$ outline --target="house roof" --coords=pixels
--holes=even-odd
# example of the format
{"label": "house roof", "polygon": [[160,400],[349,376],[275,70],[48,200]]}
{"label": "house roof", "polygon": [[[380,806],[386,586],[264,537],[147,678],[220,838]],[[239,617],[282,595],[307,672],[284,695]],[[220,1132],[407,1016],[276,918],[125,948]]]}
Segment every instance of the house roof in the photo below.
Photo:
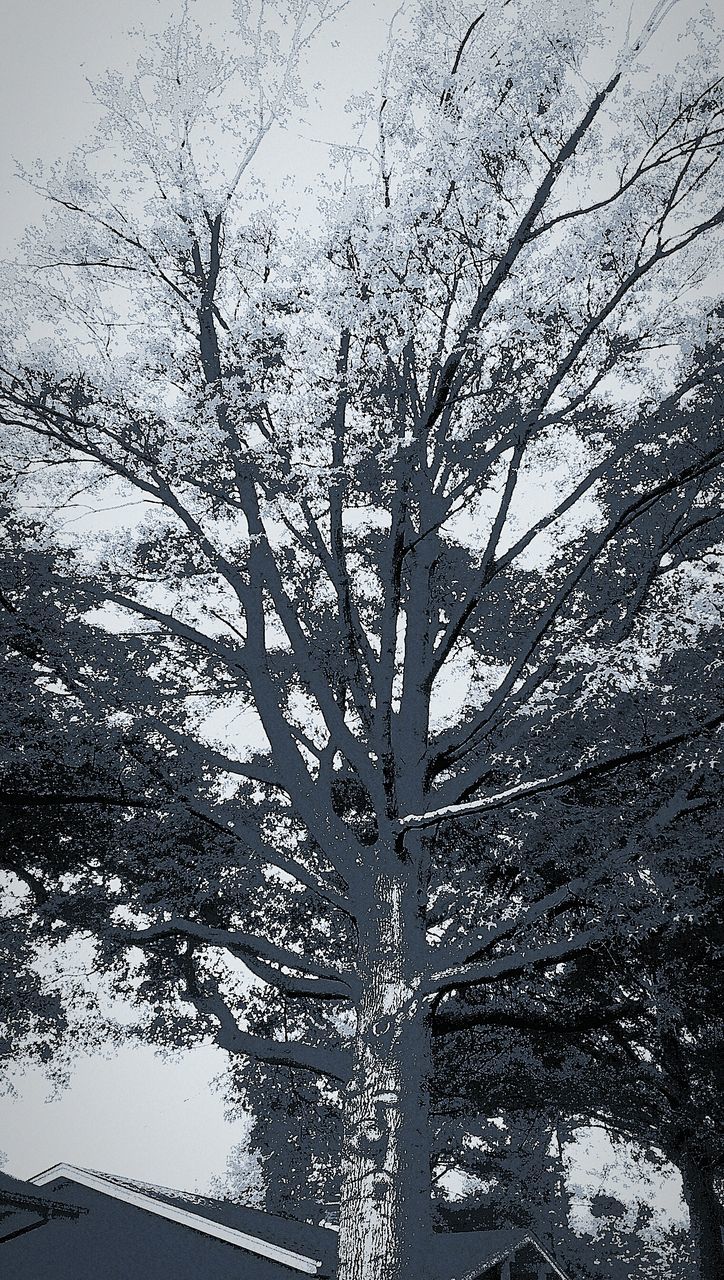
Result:
{"label": "house roof", "polygon": [[[271,1214],[231,1202],[65,1164],[58,1164],[30,1179],[32,1185],[53,1187],[55,1193],[67,1193],[68,1184],[77,1184],[227,1243],[287,1268],[292,1272],[327,1277],[335,1275],[338,1238],[335,1230]],[[541,1243],[525,1229],[435,1233],[432,1243],[433,1269],[439,1280],[477,1280],[480,1274],[528,1244],[533,1246],[550,1265],[558,1280],[569,1280]]]}
{"label": "house roof", "polygon": [[249,1252],[282,1264],[293,1271],[322,1276],[325,1259],[317,1246],[331,1233],[312,1227],[313,1236],[303,1230],[306,1225],[245,1208],[227,1201],[221,1201],[81,1168],[61,1162],[29,1179],[32,1184],[40,1186],[62,1181],[76,1183],[204,1234],[237,1246]]}
{"label": "house roof", "polygon": [[434,1272],[443,1280],[477,1280],[481,1273],[498,1263],[503,1262],[515,1252],[528,1244],[532,1245],[552,1268],[558,1280],[569,1280],[566,1274],[558,1265],[533,1233],[525,1229],[503,1229],[472,1232],[452,1232],[436,1233],[433,1239]]}
{"label": "house roof", "polygon": [[46,1211],[52,1216],[73,1217],[84,1211],[43,1195],[33,1194],[29,1191],[29,1184],[0,1170],[0,1204],[5,1205],[31,1206]]}
{"label": "house roof", "polygon": [[0,1241],[10,1239],[43,1224],[51,1217],[76,1218],[86,1210],[32,1192],[28,1184],[0,1171]]}

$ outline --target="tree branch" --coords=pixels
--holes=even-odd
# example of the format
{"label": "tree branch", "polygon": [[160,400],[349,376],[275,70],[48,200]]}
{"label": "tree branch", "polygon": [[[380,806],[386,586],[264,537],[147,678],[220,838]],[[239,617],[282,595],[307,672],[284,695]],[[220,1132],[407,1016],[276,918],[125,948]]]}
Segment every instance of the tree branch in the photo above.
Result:
{"label": "tree branch", "polygon": [[545,969],[574,958],[588,951],[594,946],[606,940],[606,934],[600,929],[592,929],[581,933],[571,939],[567,939],[530,951],[502,957],[480,965],[453,966],[431,973],[422,985],[422,990],[428,994],[449,991],[479,984],[486,984],[513,977],[535,969]]}
{"label": "tree branch", "polygon": [[643,835],[655,836],[683,813],[699,806],[699,802],[690,800],[689,795],[699,775],[689,775],[686,783],[661,805],[639,835],[628,840],[622,849],[617,849],[601,862],[594,872],[578,876],[523,909],[519,915],[488,928],[469,933],[458,942],[440,947],[435,951],[435,959],[442,968],[477,961],[506,939],[520,934],[553,913],[558,913],[568,900],[572,904],[599,882],[634,860]]}
{"label": "tree branch", "polygon": [[[712,471],[724,459],[724,448],[718,447],[675,476],[669,477],[642,495],[637,495],[594,541],[568,575],[548,606],[543,612],[521,647],[519,654],[484,709],[453,746],[437,742],[435,761],[431,762],[431,773],[438,772],[466,754],[474,745],[509,694],[550,628],[586,573],[613,539],[647,512],[664,496]],[[471,777],[456,780],[452,785],[468,790],[475,780]]]}
{"label": "tree branch", "polygon": [[247,955],[253,960],[263,959],[271,963],[295,969],[305,974],[336,985],[345,993],[338,998],[349,998],[351,992],[352,974],[346,975],[336,969],[273,943],[263,937],[237,930],[229,930],[206,925],[180,917],[173,918],[138,930],[115,929],[112,934],[113,938],[125,946],[144,946],[167,937],[177,937],[189,939],[199,944],[225,950],[244,959]]}
{"label": "tree branch", "polygon": [[462,1004],[457,1007],[448,997],[436,1010],[432,1023],[432,1034],[439,1036],[478,1026],[502,1027],[523,1031],[541,1032],[547,1035],[574,1035],[608,1027],[614,1023],[634,1016],[644,1008],[642,1001],[628,1001],[616,1006],[566,1017],[559,1019],[553,1010],[546,1014],[527,1012],[518,1012],[503,1008],[491,1008],[484,1005]]}
{"label": "tree branch", "polygon": [[434,384],[429,388],[425,414],[425,425],[427,432],[440,417],[455,386],[471,337],[477,329],[499,289],[509,276],[522,250],[528,242],[529,233],[543,209],[564,166],[574,154],[596,118],[603,104],[616,88],[622,73],[618,68],[609,81],[595,96],[581,120],[560,149],[554,161],[550,165],[527,210],[512,236],[506,250],[486,284],[480,291],[467,321],[459,333],[454,347]]}
{"label": "tree branch", "polygon": [[351,1059],[342,1051],[337,1051],[291,1041],[279,1041],[247,1032],[239,1027],[227,1003],[221,996],[217,988],[211,990],[211,979],[205,979],[206,989],[202,989],[197,982],[188,985],[184,998],[195,1007],[202,1017],[215,1019],[219,1026],[214,1038],[219,1046],[234,1056],[246,1055],[271,1065],[281,1065],[309,1071],[316,1075],[325,1075],[346,1084],[351,1074]]}
{"label": "tree branch", "polygon": [[424,814],[412,814],[399,818],[394,827],[399,832],[434,825],[446,819],[457,819],[512,805],[536,795],[562,788],[615,770],[633,762],[648,759],[716,728],[724,721],[724,711],[720,711],[699,724],[666,736],[647,745],[630,749],[591,764],[582,764],[558,774],[528,782],[519,783],[501,792],[466,803],[448,805]]}
{"label": "tree branch", "polygon": [[291,997],[309,997],[322,1000],[345,1001],[352,999],[351,990],[351,983],[336,983],[324,979],[299,977],[283,973],[279,969],[264,963],[252,957],[250,953],[245,952],[242,958],[242,962],[252,975],[269,985]]}

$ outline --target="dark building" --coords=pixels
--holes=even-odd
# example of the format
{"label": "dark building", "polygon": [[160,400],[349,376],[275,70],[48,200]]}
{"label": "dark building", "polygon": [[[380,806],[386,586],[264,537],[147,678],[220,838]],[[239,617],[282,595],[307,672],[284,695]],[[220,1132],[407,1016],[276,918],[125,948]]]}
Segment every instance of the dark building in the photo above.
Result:
{"label": "dark building", "polygon": [[[225,1201],[183,1193],[60,1163],[24,1183],[0,1174],[0,1276],[15,1280],[196,1280],[202,1275],[208,1280],[298,1280],[303,1274],[334,1280],[337,1239],[335,1230],[273,1215]],[[523,1229],[435,1234],[434,1241],[434,1274],[440,1280],[571,1280],[533,1235]]]}

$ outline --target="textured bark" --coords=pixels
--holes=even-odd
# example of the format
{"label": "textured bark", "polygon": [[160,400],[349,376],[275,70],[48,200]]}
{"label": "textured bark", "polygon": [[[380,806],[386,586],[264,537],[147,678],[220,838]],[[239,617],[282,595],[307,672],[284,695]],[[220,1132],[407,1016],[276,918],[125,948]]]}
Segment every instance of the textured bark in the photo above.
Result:
{"label": "textured bark", "polygon": [[430,1013],[420,995],[420,960],[424,936],[418,894],[403,872],[398,876],[380,873],[370,885],[369,907],[360,926],[360,964],[363,986],[359,1007],[353,1071],[345,1102],[344,1178],[342,1191],[339,1280],[421,1280],[426,1277],[427,1243],[431,1230],[431,1209],[428,1116],[428,1081],[430,1058]]}
{"label": "textured bark", "polygon": [[689,1210],[691,1235],[694,1243],[700,1280],[721,1280],[724,1275],[724,1244],[722,1238],[722,1227],[724,1216],[714,1185],[713,1172],[703,1164],[695,1151],[685,1147],[677,1157],[677,1163],[682,1176],[684,1197]]}

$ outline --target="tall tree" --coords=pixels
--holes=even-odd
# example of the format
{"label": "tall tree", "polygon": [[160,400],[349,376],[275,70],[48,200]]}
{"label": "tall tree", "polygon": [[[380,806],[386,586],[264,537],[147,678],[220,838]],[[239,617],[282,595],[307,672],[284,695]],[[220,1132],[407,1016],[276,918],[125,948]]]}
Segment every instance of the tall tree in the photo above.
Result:
{"label": "tall tree", "polygon": [[[564,1128],[600,1125],[681,1170],[699,1276],[715,1277],[721,1270],[717,1183],[722,1151],[720,974],[721,860],[718,848],[720,778],[713,767],[700,776],[689,803],[647,843],[643,840],[617,887],[628,917],[648,915],[651,925],[644,942],[613,936],[605,949],[579,958],[560,974],[536,973],[486,992],[473,989],[459,1005],[453,1036],[444,1009],[432,1020],[435,1050],[431,1109],[431,1154],[437,1213],[459,1230],[521,1220],[534,1228],[575,1271],[594,1264],[614,1267],[614,1250],[627,1275],[638,1229],[601,1203],[602,1232],[596,1242],[571,1255],[573,1239],[551,1160],[552,1135]],[[340,1111],[338,1095],[316,1082],[296,1082],[290,1069],[239,1062],[233,1080],[254,1120],[248,1143],[231,1161],[229,1186],[240,1195],[262,1194],[269,1210],[313,1216],[339,1197]],[[642,780],[622,769],[616,773],[617,796],[609,785],[590,798],[534,820],[505,876],[520,885],[542,871],[552,843],[561,851],[617,817],[631,814],[630,796]],[[685,1253],[685,1239],[647,1242],[646,1218],[640,1214],[640,1255],[633,1273],[643,1275],[663,1265],[662,1247]],[[450,1174],[472,1177],[471,1190],[457,1207],[446,1202],[445,1187]],[[706,651],[691,653],[680,696],[698,686],[697,669]],[[660,799],[668,804],[678,785],[670,776]],[[716,629],[708,637],[711,655],[722,646]],[[450,861],[461,872],[461,850],[456,843]],[[285,1134],[292,1139],[293,1158],[285,1155]],[[267,1020],[270,1012],[261,1004],[255,1016]],[[683,1275],[694,1265],[678,1256]]]}
{"label": "tall tree", "polygon": [[[240,3],[239,59],[207,46],[186,15],[127,87],[112,76],[96,90],[129,163],[104,179],[80,159],[41,182],[56,214],[49,236],[30,243],[36,271],[24,290],[53,321],[53,336],[26,346],[29,321],[4,362],[0,415],[20,459],[18,493],[24,503],[48,480],[58,506],[82,489],[104,510],[134,502],[136,513],[82,553],[86,626],[137,628],[128,658],[82,671],[89,704],[124,722],[126,741],[155,760],[120,780],[113,800],[155,814],[188,811],[214,834],[184,862],[181,889],[161,843],[159,875],[149,847],[131,875],[94,868],[98,930],[107,949],[145,955],[145,991],[172,1023],[182,994],[192,1035],[212,1032],[227,1050],[330,1078],[345,1085],[340,1280],[402,1280],[425,1275],[431,1226],[428,1097],[433,1019],[451,1032],[467,1012],[459,994],[563,965],[637,923],[618,905],[636,839],[690,802],[686,785],[663,807],[658,792],[683,757],[703,765],[723,715],[710,674],[695,698],[673,698],[656,655],[676,653],[694,612],[696,633],[707,630],[709,590],[699,568],[721,533],[714,492],[723,453],[718,325],[703,302],[715,231],[724,221],[717,180],[722,136],[721,90],[704,49],[672,79],[637,72],[639,57],[673,7],[661,0],[635,30],[632,20],[597,85],[587,56],[607,34],[596,7],[569,16],[523,0],[490,19],[468,3],[420,3],[386,53],[366,171],[363,146],[345,188],[327,191],[324,229],[304,240],[278,207],[240,198],[258,148],[273,123],[299,102],[299,56],[332,5],[298,0],[272,10],[267,29]],[[505,911],[496,885],[515,883],[513,851],[535,817],[636,760],[658,784],[584,847],[568,844],[576,870],[553,888],[533,874]],[[315,1002],[323,1030],[303,1040],[304,1012],[258,1036],[244,1024],[245,974],[283,996]],[[623,684],[631,690],[631,717],[608,717]],[[227,174],[214,126],[237,152]],[[462,874],[450,875],[456,843]]]}

